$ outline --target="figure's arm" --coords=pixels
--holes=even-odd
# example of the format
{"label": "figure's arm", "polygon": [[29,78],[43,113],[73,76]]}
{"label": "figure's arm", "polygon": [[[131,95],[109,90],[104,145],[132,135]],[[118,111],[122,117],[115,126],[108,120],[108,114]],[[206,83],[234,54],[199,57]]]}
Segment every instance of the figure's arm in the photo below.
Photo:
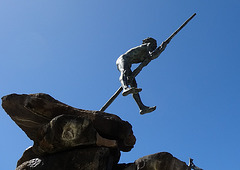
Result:
{"label": "figure's arm", "polygon": [[159,57],[160,54],[164,51],[167,46],[168,42],[164,41],[165,42],[161,42],[163,43],[151,53],[150,52],[150,56],[151,60],[156,59],[158,57]]}
{"label": "figure's arm", "polygon": [[152,60],[157,58],[165,49],[168,43],[169,42],[164,41],[159,47],[152,52],[149,52],[149,56],[145,58],[145,60],[133,71],[132,76],[134,77],[141,71],[143,67],[147,66],[150,62]]}

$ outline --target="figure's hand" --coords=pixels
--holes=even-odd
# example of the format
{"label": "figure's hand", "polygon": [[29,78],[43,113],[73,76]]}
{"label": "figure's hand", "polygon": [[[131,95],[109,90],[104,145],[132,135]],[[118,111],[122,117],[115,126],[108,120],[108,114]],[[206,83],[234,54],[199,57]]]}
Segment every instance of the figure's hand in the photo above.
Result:
{"label": "figure's hand", "polygon": [[152,52],[150,56],[151,56],[151,60],[156,59],[158,57],[159,57],[160,54],[164,51],[167,46],[167,44],[170,42],[166,41],[163,41],[162,43],[157,49]]}
{"label": "figure's hand", "polygon": [[163,41],[161,45],[162,49],[164,50],[167,46],[168,42],[164,41]]}

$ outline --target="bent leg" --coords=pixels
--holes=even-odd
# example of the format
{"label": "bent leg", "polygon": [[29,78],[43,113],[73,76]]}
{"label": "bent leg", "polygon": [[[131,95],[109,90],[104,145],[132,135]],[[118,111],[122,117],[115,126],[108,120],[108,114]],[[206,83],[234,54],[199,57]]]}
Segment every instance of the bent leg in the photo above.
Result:
{"label": "bent leg", "polygon": [[124,89],[128,88],[128,77],[131,76],[132,71],[131,70],[131,65],[129,65],[129,63],[122,59],[118,59],[117,62],[117,67],[120,72],[120,75],[119,80],[121,84],[121,85],[123,88]]}
{"label": "bent leg", "polygon": [[[132,93],[136,93],[141,91],[143,89],[138,89],[133,86],[132,86],[130,81],[129,80],[131,77],[132,72],[131,69],[131,64],[126,61],[123,59],[119,58],[117,61],[117,67],[120,72],[120,76],[119,78],[121,85],[123,89],[122,95],[125,96],[126,96]],[[131,86],[131,88],[128,87],[130,84]]]}
{"label": "bent leg", "polygon": [[137,94],[133,94],[133,97],[137,104],[140,110],[140,114],[144,114],[149,113],[155,110],[156,108],[156,106],[150,107],[144,105],[141,100],[139,93],[135,93]]}

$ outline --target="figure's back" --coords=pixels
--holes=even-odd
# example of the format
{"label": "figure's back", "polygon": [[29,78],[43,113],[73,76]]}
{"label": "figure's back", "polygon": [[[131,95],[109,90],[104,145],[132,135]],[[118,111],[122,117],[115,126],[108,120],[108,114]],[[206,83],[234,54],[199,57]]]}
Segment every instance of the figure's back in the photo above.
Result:
{"label": "figure's back", "polygon": [[125,53],[122,56],[124,60],[126,60],[132,64],[135,63],[139,63],[143,62],[145,58],[149,55],[148,46],[147,44],[142,44],[142,45],[135,47],[129,50]]}

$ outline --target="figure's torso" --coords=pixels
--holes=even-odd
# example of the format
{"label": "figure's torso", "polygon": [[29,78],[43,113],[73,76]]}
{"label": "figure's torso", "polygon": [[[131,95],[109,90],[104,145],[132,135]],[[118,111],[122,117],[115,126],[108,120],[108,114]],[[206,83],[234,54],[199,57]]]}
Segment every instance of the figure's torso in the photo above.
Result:
{"label": "figure's torso", "polygon": [[136,63],[140,63],[144,61],[145,59],[146,58],[147,58],[149,54],[148,45],[146,44],[142,44],[142,45],[135,47],[127,51],[127,52],[120,56],[123,59],[131,64]]}

